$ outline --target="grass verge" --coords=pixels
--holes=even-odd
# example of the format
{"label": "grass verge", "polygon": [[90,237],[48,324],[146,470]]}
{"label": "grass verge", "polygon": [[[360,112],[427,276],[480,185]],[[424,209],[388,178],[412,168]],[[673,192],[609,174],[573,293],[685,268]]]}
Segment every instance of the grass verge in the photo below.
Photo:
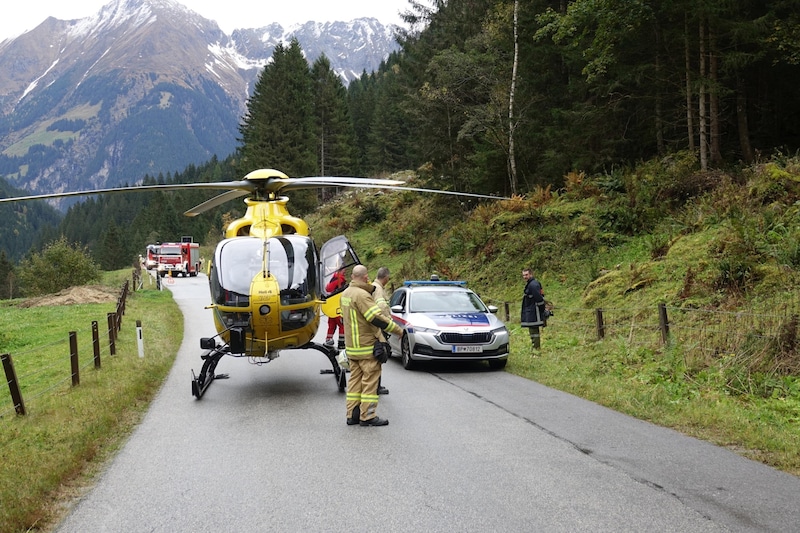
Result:
{"label": "grass verge", "polygon": [[[6,409],[11,403],[8,390],[0,392],[0,448],[4,459],[0,465],[0,533],[49,529],[60,519],[68,502],[86,487],[99,467],[118,449],[138,422],[172,366],[175,355],[174,347],[180,344],[183,332],[182,316],[169,291],[160,292],[145,282],[143,289],[130,293],[116,346],[116,355],[110,357],[105,323],[107,314],[115,310],[116,302],[22,308],[19,302],[5,302],[0,320],[0,329],[3,333],[1,352],[12,354],[28,415],[18,416]],[[71,387],[68,336],[70,331],[78,331],[81,373],[79,386]],[[90,321],[99,321],[102,368],[96,371],[92,362]],[[106,274],[105,285],[120,289],[129,270]],[[145,350],[145,358],[139,358],[135,323],[141,320]],[[19,331],[21,325],[36,325],[37,336],[25,335]]]}

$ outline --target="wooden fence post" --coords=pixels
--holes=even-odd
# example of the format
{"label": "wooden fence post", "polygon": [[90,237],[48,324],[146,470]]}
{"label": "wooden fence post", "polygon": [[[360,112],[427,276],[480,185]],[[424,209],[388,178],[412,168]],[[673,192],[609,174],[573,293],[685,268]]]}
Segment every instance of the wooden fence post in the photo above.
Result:
{"label": "wooden fence post", "polygon": [[504,302],[505,322],[508,323],[510,319],[510,311],[509,304],[508,302]]}
{"label": "wooden fence post", "polygon": [[108,327],[109,345],[109,351],[112,356],[116,354],[115,341],[116,335],[116,331],[115,326],[116,322],[115,313],[108,313],[107,316]]}
{"label": "wooden fence post", "polygon": [[69,332],[70,354],[72,384],[73,387],[80,385],[80,382],[78,352],[77,333],[74,331]]}
{"label": "wooden fence post", "polygon": [[666,307],[664,303],[660,303],[658,306],[659,320],[659,325],[661,333],[662,343],[665,344],[669,341],[669,324],[667,314]]}
{"label": "wooden fence post", "polygon": [[596,329],[597,339],[600,340],[604,338],[605,331],[603,317],[603,313],[602,308],[596,308],[595,313]]}
{"label": "wooden fence post", "polygon": [[93,349],[94,365],[95,369],[100,369],[101,367],[100,349],[99,336],[99,327],[97,321],[92,321],[92,341]]}
{"label": "wooden fence post", "polygon": [[[127,299],[128,294],[129,290],[129,283],[127,279],[123,286],[122,290],[121,303],[121,307],[120,314],[123,315],[125,314]],[[120,328],[121,326],[121,317],[120,319]]]}
{"label": "wooden fence post", "polygon": [[12,400],[15,410],[18,415],[26,415],[26,411],[12,360],[10,354],[3,354],[0,355],[9,387]]}

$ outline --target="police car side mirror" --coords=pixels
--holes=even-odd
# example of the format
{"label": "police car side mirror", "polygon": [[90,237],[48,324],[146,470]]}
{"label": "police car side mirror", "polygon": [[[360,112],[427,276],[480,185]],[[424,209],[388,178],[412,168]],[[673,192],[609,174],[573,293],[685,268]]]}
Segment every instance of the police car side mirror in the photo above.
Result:
{"label": "police car side mirror", "polygon": [[497,313],[499,309],[498,308],[497,306],[492,305],[488,305],[487,307],[490,313]]}
{"label": "police car side mirror", "polygon": [[401,313],[405,310],[404,309],[402,305],[395,305],[390,308],[390,310],[394,313]]}

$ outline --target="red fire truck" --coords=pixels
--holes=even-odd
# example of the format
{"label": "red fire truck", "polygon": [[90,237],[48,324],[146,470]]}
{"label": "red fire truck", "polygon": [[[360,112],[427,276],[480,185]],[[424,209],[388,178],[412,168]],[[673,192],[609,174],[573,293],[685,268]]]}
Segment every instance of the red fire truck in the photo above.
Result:
{"label": "red fire truck", "polygon": [[152,270],[156,268],[158,264],[158,245],[152,244],[148,244],[146,248],[145,266],[147,270]]}
{"label": "red fire truck", "polygon": [[159,246],[157,271],[159,276],[164,276],[170,273],[174,276],[179,274],[183,276],[196,276],[200,269],[201,262],[199,248],[199,244],[192,241],[192,237],[183,237],[181,242],[171,243],[161,243]]}

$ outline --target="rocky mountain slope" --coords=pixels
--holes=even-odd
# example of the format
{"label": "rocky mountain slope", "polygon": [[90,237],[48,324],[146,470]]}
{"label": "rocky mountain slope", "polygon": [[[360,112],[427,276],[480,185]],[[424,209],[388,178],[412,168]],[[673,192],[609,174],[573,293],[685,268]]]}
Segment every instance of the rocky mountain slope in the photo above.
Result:
{"label": "rocky mountain slope", "polygon": [[254,82],[278,43],[295,36],[311,62],[324,53],[345,83],[376,68],[397,46],[393,36],[394,29],[374,19],[359,19],[348,22],[310,23],[287,29],[273,23],[259,28],[239,29],[227,36],[215,22],[200,16],[174,0],[113,0],[92,17],[67,21],[49,18],[32,31],[0,43],[0,146],[0,177],[15,187],[41,193],[136,183],[147,173],[153,175],[181,170],[187,165],[201,163],[216,155],[224,158],[235,150],[239,122]]}

